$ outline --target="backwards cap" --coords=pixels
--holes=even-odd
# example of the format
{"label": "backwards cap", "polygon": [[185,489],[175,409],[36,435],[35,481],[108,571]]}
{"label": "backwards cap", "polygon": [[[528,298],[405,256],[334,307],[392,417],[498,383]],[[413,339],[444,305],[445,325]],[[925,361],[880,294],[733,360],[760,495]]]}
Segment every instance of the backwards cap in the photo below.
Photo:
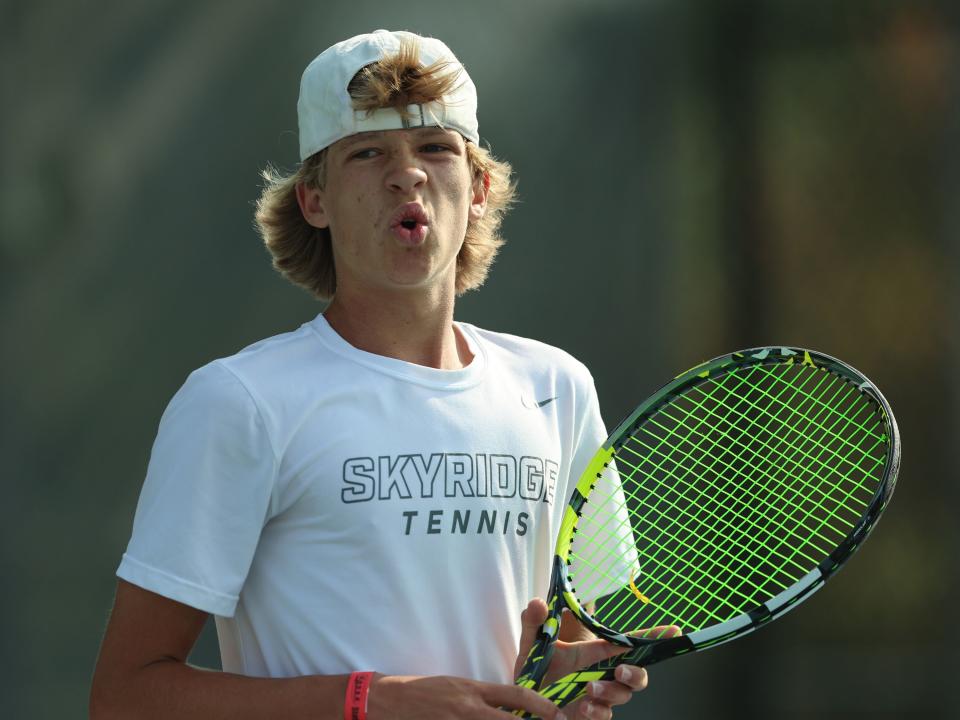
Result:
{"label": "backwards cap", "polygon": [[[300,158],[304,160],[341,139],[357,133],[428,126],[441,126],[459,131],[468,141],[479,143],[476,88],[463,66],[443,42],[404,31],[377,30],[373,33],[359,35],[336,44],[324,51],[307,66],[301,79],[298,111]],[[397,53],[403,38],[415,41],[419,47],[420,61],[425,66],[441,60],[447,62],[452,73],[459,73],[456,85],[438,101],[408,107],[409,118],[404,118],[395,108],[381,108],[370,113],[354,109],[347,87],[356,73],[366,66]]]}

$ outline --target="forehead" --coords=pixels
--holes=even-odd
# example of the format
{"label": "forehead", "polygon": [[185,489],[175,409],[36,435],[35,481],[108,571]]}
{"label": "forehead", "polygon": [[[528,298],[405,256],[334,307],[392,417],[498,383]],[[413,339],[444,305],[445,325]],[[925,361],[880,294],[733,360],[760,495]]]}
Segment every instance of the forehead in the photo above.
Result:
{"label": "forehead", "polygon": [[458,131],[437,126],[419,128],[361,132],[342,139],[332,145],[330,149],[346,149],[365,142],[388,141],[397,141],[420,142],[441,137],[449,141],[453,140],[463,142],[462,137]]}

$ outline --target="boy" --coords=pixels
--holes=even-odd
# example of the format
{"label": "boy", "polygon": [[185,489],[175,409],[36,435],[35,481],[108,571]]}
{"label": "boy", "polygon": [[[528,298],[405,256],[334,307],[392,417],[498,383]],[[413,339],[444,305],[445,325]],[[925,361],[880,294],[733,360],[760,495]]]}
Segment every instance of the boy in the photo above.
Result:
{"label": "boy", "polygon": [[[173,399],[161,422],[127,550],[117,573],[121,581],[92,686],[92,717],[256,718],[510,718],[500,707],[522,709],[548,719],[565,717],[548,700],[511,682],[547,611],[539,596],[547,590],[553,546],[570,483],[605,436],[591,377],[584,367],[563,352],[533,341],[489,332],[453,320],[456,296],[481,285],[500,244],[499,224],[514,194],[509,167],[479,147],[475,87],[444,43],[408,33],[379,31],[340,42],[317,57],[304,72],[298,106],[302,166],[289,178],[269,171],[256,218],[277,270],[330,304],[314,321],[196,370]],[[647,682],[643,669],[623,667],[619,682],[595,683],[586,698],[566,708],[567,717],[605,718]],[[553,662],[554,677],[622,651],[596,639],[583,639],[569,621]],[[209,612],[216,616],[224,673],[205,672],[184,663]]]}

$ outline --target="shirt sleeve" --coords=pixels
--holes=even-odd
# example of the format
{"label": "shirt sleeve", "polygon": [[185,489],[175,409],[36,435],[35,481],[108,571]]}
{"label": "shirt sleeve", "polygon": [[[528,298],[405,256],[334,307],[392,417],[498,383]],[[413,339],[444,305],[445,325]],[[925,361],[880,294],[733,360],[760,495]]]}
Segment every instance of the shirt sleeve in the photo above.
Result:
{"label": "shirt sleeve", "polygon": [[[628,586],[639,571],[637,548],[628,515],[627,502],[615,464],[611,463],[604,471],[583,508],[571,546],[569,571],[578,598],[584,604],[613,593]],[[573,470],[577,475],[570,478],[572,491],[583,471],[606,440],[607,434],[601,415],[596,393],[591,377],[588,391],[584,423],[577,449]]]}
{"label": "shirt sleeve", "polygon": [[193,373],[171,401],[162,417],[134,518],[132,536],[117,572],[120,578],[154,592],[216,615],[232,617],[273,499],[278,464],[260,412],[244,385],[225,367],[215,362]]}

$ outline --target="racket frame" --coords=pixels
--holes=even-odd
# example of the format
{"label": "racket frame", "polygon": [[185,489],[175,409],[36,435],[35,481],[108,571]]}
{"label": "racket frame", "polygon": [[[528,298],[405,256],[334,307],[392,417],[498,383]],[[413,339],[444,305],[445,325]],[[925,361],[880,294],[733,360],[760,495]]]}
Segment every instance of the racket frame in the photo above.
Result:
{"label": "racket frame", "polygon": [[[554,556],[548,603],[548,616],[518,676],[517,685],[536,689],[562,707],[583,694],[589,681],[612,679],[616,666],[622,664],[645,666],[673,657],[718,646],[747,634],[788,612],[819,589],[857,550],[872,530],[892,496],[900,467],[900,439],[897,424],[889,404],[876,386],[855,368],[829,355],[796,347],[779,346],[748,349],[717,357],[692,368],[665,385],[643,402],[618,425],[594,456],[580,477],[565,509]],[[597,621],[579,601],[571,584],[566,560],[581,511],[596,483],[620,447],[645,420],[681,392],[726,374],[739,367],[785,364],[805,365],[837,375],[871,398],[883,416],[888,445],[882,479],[871,500],[851,532],[817,567],[769,600],[724,622],[680,636],[659,638],[645,638],[614,631]],[[566,676],[540,690],[541,682],[549,667],[564,608],[570,610],[587,629],[598,637],[630,649],[622,654]]]}

